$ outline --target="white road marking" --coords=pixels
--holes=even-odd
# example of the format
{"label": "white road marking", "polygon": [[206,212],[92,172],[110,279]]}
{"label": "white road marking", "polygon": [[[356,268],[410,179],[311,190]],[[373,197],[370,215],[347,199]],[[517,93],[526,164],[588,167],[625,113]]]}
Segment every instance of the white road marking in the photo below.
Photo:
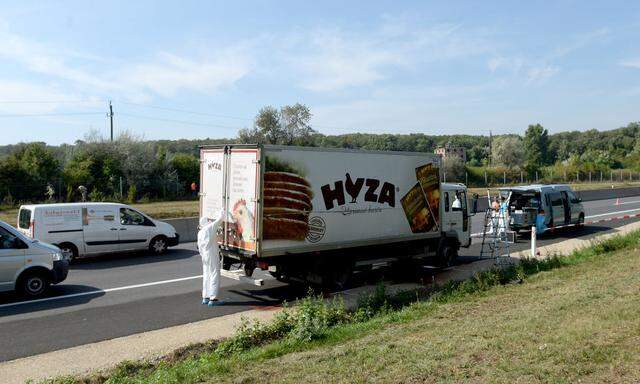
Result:
{"label": "white road marking", "polygon": [[192,276],[173,279],[140,284],[104,289],[100,289],[72,294],[25,301],[0,305],[0,308],[3,308],[28,304],[45,302],[77,297],[106,293],[139,288],[160,285],[202,278],[202,275],[195,275],[197,276]]}
{"label": "white road marking", "polygon": [[609,216],[622,213],[628,213],[633,212],[640,211],[640,208],[636,209],[634,209],[619,211],[612,212],[595,215],[587,216],[586,215],[585,219],[592,218],[596,217]]}
{"label": "white road marking", "polygon": [[616,205],[620,205],[631,204],[635,204],[640,203],[640,201],[631,201],[627,202],[620,202],[617,204],[613,204]]}

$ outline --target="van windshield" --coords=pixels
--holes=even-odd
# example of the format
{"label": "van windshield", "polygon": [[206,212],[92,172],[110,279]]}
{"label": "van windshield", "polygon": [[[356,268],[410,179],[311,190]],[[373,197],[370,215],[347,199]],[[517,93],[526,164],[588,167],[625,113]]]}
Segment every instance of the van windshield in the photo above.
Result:
{"label": "van windshield", "polygon": [[22,208],[21,208],[19,212],[19,217],[18,224],[19,228],[24,229],[29,229],[31,220],[31,215],[32,213],[30,209]]}

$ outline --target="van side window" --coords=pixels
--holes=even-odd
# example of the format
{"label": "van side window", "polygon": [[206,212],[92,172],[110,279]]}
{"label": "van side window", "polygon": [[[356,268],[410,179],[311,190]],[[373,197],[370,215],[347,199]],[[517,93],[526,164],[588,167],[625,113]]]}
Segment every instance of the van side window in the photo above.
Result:
{"label": "van side window", "polygon": [[120,208],[120,223],[123,225],[144,225],[146,220],[140,213],[131,209],[127,208]]}
{"label": "van side window", "polygon": [[571,191],[566,191],[567,195],[570,202],[574,204],[579,203],[579,200],[575,194]]}
{"label": "van side window", "polygon": [[8,231],[2,227],[0,227],[0,249],[13,249],[17,248],[16,245],[16,236],[15,236]]}
{"label": "van side window", "polygon": [[449,198],[449,194],[450,193],[446,192],[444,194],[444,205],[445,203],[444,210],[445,212],[449,212],[449,204],[450,206]]}

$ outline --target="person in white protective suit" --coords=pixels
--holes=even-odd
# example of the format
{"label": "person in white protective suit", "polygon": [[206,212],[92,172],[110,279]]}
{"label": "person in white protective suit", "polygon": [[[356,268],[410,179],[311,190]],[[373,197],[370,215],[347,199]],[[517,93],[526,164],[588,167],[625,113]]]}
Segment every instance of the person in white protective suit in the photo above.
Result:
{"label": "person in white protective suit", "polygon": [[203,277],[202,304],[206,304],[210,307],[223,304],[217,297],[219,288],[220,274],[220,266],[219,247],[217,241],[217,230],[223,222],[226,212],[222,209],[214,221],[210,221],[205,217],[200,218],[200,228],[197,238],[197,244],[199,252],[202,258],[203,270]]}

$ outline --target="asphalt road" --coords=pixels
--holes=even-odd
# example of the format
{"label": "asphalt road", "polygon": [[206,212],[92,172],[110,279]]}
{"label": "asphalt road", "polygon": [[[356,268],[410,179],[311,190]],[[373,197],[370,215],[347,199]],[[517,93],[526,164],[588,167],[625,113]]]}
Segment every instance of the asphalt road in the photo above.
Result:
{"label": "asphalt road", "polygon": [[[123,254],[83,260],[72,265],[68,279],[60,285],[53,287],[48,297],[38,301],[25,302],[11,292],[0,295],[0,362],[74,346],[205,319],[256,308],[273,305],[305,295],[303,289],[277,282],[264,272],[256,271],[257,275],[265,278],[265,286],[256,287],[222,277],[221,298],[227,302],[224,306],[209,308],[200,304],[201,264],[192,242],[171,249],[167,254],[158,257],[145,254]],[[616,200],[585,202],[587,221],[640,213],[640,197],[620,200],[621,205],[615,205]],[[628,219],[596,223],[580,229],[573,228],[546,235],[539,239],[539,244],[543,245],[578,236],[588,238],[639,219],[632,216]],[[462,251],[458,262],[462,264],[476,260],[481,247],[477,243]],[[473,232],[482,231],[481,216],[475,216],[472,223]],[[525,249],[530,245],[524,240],[512,245],[511,250]]]}

